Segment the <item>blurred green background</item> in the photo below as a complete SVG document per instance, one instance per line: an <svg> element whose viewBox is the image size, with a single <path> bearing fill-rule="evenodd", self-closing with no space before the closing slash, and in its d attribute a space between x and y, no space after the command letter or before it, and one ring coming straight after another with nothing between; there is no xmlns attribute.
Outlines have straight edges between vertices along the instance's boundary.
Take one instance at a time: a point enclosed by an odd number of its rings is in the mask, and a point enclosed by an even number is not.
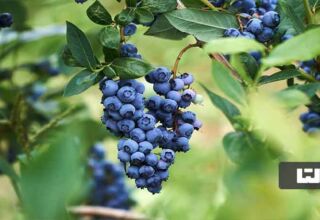
<svg viewBox="0 0 320 220"><path fill-rule="evenodd" d="M197 92L206 96L203 105L192 106L191 110L195 111L204 124L203 128L193 136L191 143L192 149L186 154L180 153L170 171L170 179L164 184L164 188L160 195L152 195L146 191L134 190L133 195L137 202L136 211L144 214L152 219L185 220L206 219L231 220L293 220L320 219L320 215L318 211L319 198L318 191L290 190L279 190L278 185L278 161L265 162L262 167L258 160L245 167L239 167L232 163L225 154L221 141L223 136L232 129L223 115L212 104L197 82L194 87ZM6 5L0 11L8 11L13 13L16 27L25 30L13 38L24 36L24 33L34 30L48 30L53 33L62 32L39 39L32 37L21 45L19 49L0 64L2 68L7 66L18 65L25 62L40 60L45 57L59 53L65 43L64 28L66 19L80 27L88 34L97 54L102 54L97 47L96 33L100 30L101 26L92 23L86 16L86 10L91 1L82 5L75 4L73 0L27 0L23 1L15 0L0 0L0 6ZM163 66L172 67L178 53L184 46L194 40L190 37L180 41L170 41L142 35L147 28L139 27L139 32L129 40L137 45L142 56L155 66ZM299 109L287 114L282 112L280 107L276 107L269 112L265 109L253 109L262 124L267 121L265 130L271 130L270 135L279 138L276 134L281 133L283 139L287 142L291 134L295 134L301 128L298 121ZM198 82L204 83L210 90L217 91L211 77L211 62L207 55L200 49L193 49L185 54L180 64L179 72L192 72ZM0 219L19 219L19 209L14 192L7 177L0 176ZM82 94L65 100L71 103L84 102L91 118L98 120L102 114L102 108L100 104L101 96L97 86ZM74 71L70 72L65 69L68 74L62 75L49 82L49 88L55 89L63 87ZM116 140L106 138L104 142L112 161L116 161ZM101 0L106 8L114 14L123 6L115 1L107 0ZM278 84L261 88L261 97L267 96L284 85ZM7 42L11 35L8 31L2 31L0 35L0 42ZM21 72L15 81L29 81L31 76ZM299 155L307 145L292 148L292 155ZM273 115L281 114L280 120L272 120ZM319 155L319 151L312 153L315 160ZM308 158L308 153L301 157L292 156L299 159ZM146 93L152 95L152 89L148 86ZM264 103L267 107L271 102L265 99ZM134 188L134 181L128 180L129 184ZM302 144L305 136L298 138ZM286 146L286 150L290 151L290 146Z"/></svg>

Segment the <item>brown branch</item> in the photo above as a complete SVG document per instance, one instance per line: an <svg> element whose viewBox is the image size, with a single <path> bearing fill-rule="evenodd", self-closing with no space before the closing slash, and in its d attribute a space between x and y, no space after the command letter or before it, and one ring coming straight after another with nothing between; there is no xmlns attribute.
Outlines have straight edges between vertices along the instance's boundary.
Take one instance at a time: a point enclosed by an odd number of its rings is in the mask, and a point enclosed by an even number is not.
<svg viewBox="0 0 320 220"><path fill-rule="evenodd" d="M75 207L72 207L68 209L69 212L76 215L87 216L97 216L118 220L144 220L148 219L145 216L129 211L103 207L95 206L79 206Z"/></svg>
<svg viewBox="0 0 320 220"><path fill-rule="evenodd" d="M236 70L234 70L234 69L228 61L223 55L219 54L209 54L210 58L211 58L221 63L231 71L232 75L236 78L241 80L241 78Z"/></svg>
<svg viewBox="0 0 320 220"><path fill-rule="evenodd" d="M173 78L176 78L176 76L178 68L180 61L182 58L182 57L186 51L187 51L191 48L196 47L201 47L201 44L199 42L195 42L197 43L187 45L186 47L181 50L176 59L175 62L174 66L172 70Z"/></svg>

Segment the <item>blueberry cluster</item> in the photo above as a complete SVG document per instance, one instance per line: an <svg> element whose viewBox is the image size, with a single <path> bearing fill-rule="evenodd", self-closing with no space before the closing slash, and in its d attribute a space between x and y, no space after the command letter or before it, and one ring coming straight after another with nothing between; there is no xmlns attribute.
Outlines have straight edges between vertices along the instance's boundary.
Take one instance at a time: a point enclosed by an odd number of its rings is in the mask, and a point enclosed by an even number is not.
<svg viewBox="0 0 320 220"><path fill-rule="evenodd" d="M13 24L13 17L11 13L0 13L0 28L4 28L9 27Z"/></svg>
<svg viewBox="0 0 320 220"><path fill-rule="evenodd" d="M320 130L320 114L317 112L313 111L309 109L309 111L300 115L300 120L303 124L303 130L308 133L312 133L319 132Z"/></svg>
<svg viewBox="0 0 320 220"><path fill-rule="evenodd" d="M129 43L124 43L126 44L122 44L120 50L120 56L123 57L135 58L140 59L142 58L141 54L138 53L138 51L137 47L133 44Z"/></svg>
<svg viewBox="0 0 320 220"><path fill-rule="evenodd" d="M193 112L188 111L183 112L178 108L185 108L197 100L197 96L195 92L189 88L194 79L191 74L186 73L176 78L171 78L171 72L167 68L161 67L153 71L146 76L146 80L153 84L154 91L158 94L145 100L143 95L145 88L143 84L135 80L119 80L117 81L105 79L100 83L100 89L103 94L102 102L104 106L104 113L102 120L108 130L118 137L122 137L118 144L118 158L126 166L128 177L135 179L137 188L145 188L152 193L159 193L162 187L162 182L167 180L169 175L168 168L173 164L175 157L175 152L185 152L189 150L189 140L194 130L198 130L202 125ZM163 148L158 156L153 152L158 147Z"/></svg>
<svg viewBox="0 0 320 220"><path fill-rule="evenodd" d="M244 28L241 30L234 28L230 28L225 31L224 36L227 37L244 37L257 40L262 43L266 43L272 40L277 30L277 28L280 23L280 16L275 10L277 6L277 0L261 0L257 6L255 0L238 0L233 3L232 7L240 12L241 22ZM261 54L257 52L253 52L251 55L257 60L259 61L261 57Z"/></svg>
<svg viewBox="0 0 320 220"><path fill-rule="evenodd" d="M130 195L125 183L124 173L122 167L120 166L105 160L105 152L104 148L102 144L95 144L91 149L89 163L89 167L91 171L92 175L91 182L89 204L91 205L108 207L112 208L128 210L133 203L131 199L130 200Z"/></svg>

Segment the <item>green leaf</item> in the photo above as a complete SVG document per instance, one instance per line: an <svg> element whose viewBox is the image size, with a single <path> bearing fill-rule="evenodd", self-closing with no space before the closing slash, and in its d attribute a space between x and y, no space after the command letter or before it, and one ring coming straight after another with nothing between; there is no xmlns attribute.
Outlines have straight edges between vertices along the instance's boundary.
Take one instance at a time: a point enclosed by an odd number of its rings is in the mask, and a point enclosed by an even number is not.
<svg viewBox="0 0 320 220"><path fill-rule="evenodd" d="M175 10L177 6L177 1L175 0L143 0L142 3L142 8L148 9L150 11L155 14L160 13L164 13L170 11Z"/></svg>
<svg viewBox="0 0 320 220"><path fill-rule="evenodd" d="M106 134L99 123L77 118L73 122L67 123L52 132L46 137L38 148L38 152L28 163L21 166L21 184L22 206L23 212L26 216L26 219L42 220L47 219L69 219L66 212L67 208L75 202L83 191L85 185L84 181L85 160L82 156L87 154L87 150L95 141L99 141Z"/></svg>
<svg viewBox="0 0 320 220"><path fill-rule="evenodd" d="M244 38L245 37L240 37L238 38L225 38L215 39L206 44L204 48L207 53L212 53L231 54L235 54L243 52L261 51L262 52L266 49L264 45L252 39Z"/></svg>
<svg viewBox="0 0 320 220"><path fill-rule="evenodd" d="M297 33L299 34L303 32L305 28L305 26L303 22L303 19L299 16L298 16L294 10L295 9L291 6L291 2L290 5L288 2L281 0L279 3L282 11L284 12L283 16L290 20L291 23L296 32Z"/></svg>
<svg viewBox="0 0 320 220"><path fill-rule="evenodd" d="M140 59L132 58L118 58L113 61L110 67L113 69L120 78L121 79L133 79L142 77L148 74L153 68L151 65L144 61Z"/></svg>
<svg viewBox="0 0 320 220"><path fill-rule="evenodd" d="M110 62L111 62L115 59L120 57L120 54L119 49L115 49L109 48L104 47L103 50L105 61L109 63Z"/></svg>
<svg viewBox="0 0 320 220"><path fill-rule="evenodd" d="M87 10L87 15L94 23L102 25L108 25L112 23L112 18L110 14L109 13L98 0L96 0Z"/></svg>
<svg viewBox="0 0 320 220"><path fill-rule="evenodd" d="M298 90L303 92L309 97L310 97L314 96L316 92L320 91L320 83L308 83L310 84L299 85L295 85L287 88L284 90Z"/></svg>
<svg viewBox="0 0 320 220"><path fill-rule="evenodd" d="M119 31L116 27L112 26L108 26L104 28L103 28L100 33L99 36L100 42L104 47L109 48L115 49L119 49L120 43L120 35Z"/></svg>
<svg viewBox="0 0 320 220"><path fill-rule="evenodd" d="M230 159L234 162L238 164L242 164L260 160L257 158L260 158L264 156L266 152L263 143L253 136L253 134L247 133L240 131L236 132L231 132L224 136L223 141L223 145L226 152Z"/></svg>
<svg viewBox="0 0 320 220"><path fill-rule="evenodd" d="M250 55L246 53L243 53L239 54L235 54L231 56L231 64L237 71L244 81L246 81L249 85L252 81L252 79L254 79L259 69L259 67L255 59Z"/></svg>
<svg viewBox="0 0 320 220"><path fill-rule="evenodd" d="M225 30L229 28L238 28L236 17L232 15L224 12L208 11L193 9L182 9L180 10L176 10L165 14L166 17L171 24L173 26L180 31L190 34L194 36L199 40L207 42L214 39L218 38L223 37Z"/></svg>
<svg viewBox="0 0 320 220"><path fill-rule="evenodd" d="M117 76L116 72L111 68L111 67L107 66L103 69L103 74L110 79L111 79Z"/></svg>
<svg viewBox="0 0 320 220"><path fill-rule="evenodd" d="M201 1L187 0L181 0L181 1L186 7L191 8L197 8L201 9L199 8L203 8L207 5L204 5Z"/></svg>
<svg viewBox="0 0 320 220"><path fill-rule="evenodd" d="M201 84L201 85L207 93L209 96L211 101L217 108L221 110L232 124L236 123L236 122L235 118L240 115L240 112L238 108L233 104L224 98L216 94L208 89L205 85Z"/></svg>
<svg viewBox="0 0 320 220"><path fill-rule="evenodd" d="M129 24L134 20L135 12L132 8L127 8L123 10L117 15L116 15L115 19L116 23L122 26L125 26Z"/></svg>
<svg viewBox="0 0 320 220"><path fill-rule="evenodd" d="M96 80L98 76L98 74L90 72L89 70L85 69L75 75L69 82L65 88L64 92L64 96L71 96L79 94L86 90L96 83Z"/></svg>
<svg viewBox="0 0 320 220"><path fill-rule="evenodd" d="M154 21L154 16L152 12L144 8L137 8L135 11L135 18L138 22L142 24L146 24L151 22Z"/></svg>
<svg viewBox="0 0 320 220"><path fill-rule="evenodd" d="M188 35L187 34L180 31L173 27L165 16L166 15L160 15L155 21L151 27L145 33L145 35L168 39L175 40L180 40L186 37Z"/></svg>
<svg viewBox="0 0 320 220"><path fill-rule="evenodd" d="M212 61L212 75L214 80L216 84L224 94L234 101L240 104L244 104L246 101L246 95L244 90L240 83L235 79L232 77L230 71L222 64L216 61Z"/></svg>
<svg viewBox="0 0 320 220"><path fill-rule="evenodd" d="M126 0L126 3L128 7L136 7L137 3L137 0Z"/></svg>
<svg viewBox="0 0 320 220"><path fill-rule="evenodd" d="M276 94L276 98L280 100L287 108L292 109L296 108L300 106L305 105L310 103L310 100L308 96L304 93L301 91L292 89L290 90L283 90L277 93Z"/></svg>
<svg viewBox="0 0 320 220"><path fill-rule="evenodd" d="M294 69L287 69L273 74L269 76L262 76L260 79L259 84L261 85L276 82L278 81L290 79L301 75L301 74L298 70Z"/></svg>
<svg viewBox="0 0 320 220"><path fill-rule="evenodd" d="M93 70L97 65L98 64L91 47L90 43L83 32L73 24L69 22L67 22L67 39L68 47L76 61L81 65L91 70Z"/></svg>
<svg viewBox="0 0 320 220"><path fill-rule="evenodd" d="M81 66L75 59L67 45L66 45L63 50L62 55L61 53L61 57L65 65L70 66L76 67L77 66Z"/></svg>
<svg viewBox="0 0 320 220"><path fill-rule="evenodd" d="M319 45L320 28L317 28L306 31L306 32L286 41L273 49L268 57L262 60L263 64L266 66L271 66L284 65L289 64L294 61L304 61L312 59L320 54L320 43Z"/></svg>

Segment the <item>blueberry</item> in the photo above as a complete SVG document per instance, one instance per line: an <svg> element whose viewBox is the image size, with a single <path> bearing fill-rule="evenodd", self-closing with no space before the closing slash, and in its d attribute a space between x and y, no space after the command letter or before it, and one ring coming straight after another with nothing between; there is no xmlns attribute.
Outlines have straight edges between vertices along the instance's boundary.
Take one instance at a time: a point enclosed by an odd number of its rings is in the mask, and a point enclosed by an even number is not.
<svg viewBox="0 0 320 220"><path fill-rule="evenodd" d="M154 168L153 167L144 165L145 166L140 167L139 172L140 175L145 178L151 177L155 172Z"/></svg>
<svg viewBox="0 0 320 220"><path fill-rule="evenodd" d="M121 162L126 163L124 162L129 162L130 160L130 154L122 150L121 149L118 153L118 158Z"/></svg>
<svg viewBox="0 0 320 220"><path fill-rule="evenodd" d="M224 36L227 37L237 37L241 35L240 31L238 29L234 28L229 28L224 32Z"/></svg>
<svg viewBox="0 0 320 220"><path fill-rule="evenodd" d="M121 88L120 88L117 93L117 97L123 102L128 103L134 101L136 97L136 92L134 88L133 87L125 86Z"/></svg>
<svg viewBox="0 0 320 220"><path fill-rule="evenodd" d="M183 89L185 85L183 80L179 78L175 78L177 79L171 79L170 81L170 85L172 90L178 91Z"/></svg>
<svg viewBox="0 0 320 220"><path fill-rule="evenodd" d="M107 113L110 118L116 121L122 120L123 118L118 111L110 111L110 109Z"/></svg>
<svg viewBox="0 0 320 220"><path fill-rule="evenodd" d="M262 18L262 21L264 25L269 27L273 28L278 26L280 22L280 16L277 12L273 11L268 11L270 12L265 13Z"/></svg>
<svg viewBox="0 0 320 220"><path fill-rule="evenodd" d="M162 160L159 160L157 164L157 168L161 170L167 170L169 168L170 164Z"/></svg>
<svg viewBox="0 0 320 220"><path fill-rule="evenodd" d="M107 97L116 95L117 92L119 88L118 83L114 82L116 81L110 80L108 80L103 83L102 91L103 95L107 96Z"/></svg>
<svg viewBox="0 0 320 220"><path fill-rule="evenodd" d="M11 13L1 13L0 16L0 28L4 28L9 27L13 24L13 17Z"/></svg>
<svg viewBox="0 0 320 220"><path fill-rule="evenodd" d="M139 176L139 167L135 166L129 166L128 170L127 171L127 176L130 178L135 179L139 178L140 174Z"/></svg>
<svg viewBox="0 0 320 220"><path fill-rule="evenodd" d="M169 175L169 171L167 170L163 170L156 172L156 175L160 177L161 181L165 181L168 180Z"/></svg>
<svg viewBox="0 0 320 220"><path fill-rule="evenodd" d="M119 111L121 116L125 118L132 118L134 116L135 108L133 105L129 104L126 104L122 106Z"/></svg>
<svg viewBox="0 0 320 220"><path fill-rule="evenodd" d="M155 81L159 83L163 83L169 81L169 80L171 76L171 71L165 67L159 67L161 68L157 68L154 72L154 77Z"/></svg>
<svg viewBox="0 0 320 220"><path fill-rule="evenodd" d="M169 149L164 149L161 153L161 157L160 155L161 160L162 160L170 164L172 164L173 163L175 158L175 154L173 150Z"/></svg>
<svg viewBox="0 0 320 220"><path fill-rule="evenodd" d="M202 126L202 122L198 120L196 120L193 124L193 126L195 130L199 130Z"/></svg>
<svg viewBox="0 0 320 220"><path fill-rule="evenodd" d="M158 110L156 113L156 118L157 118L161 121L163 121L167 119L172 119L172 114L168 112L166 112L162 110Z"/></svg>
<svg viewBox="0 0 320 220"><path fill-rule="evenodd" d="M155 128L151 130L150 130L146 133L146 137L149 142L154 143L158 143L162 138L162 132L159 128Z"/></svg>
<svg viewBox="0 0 320 220"><path fill-rule="evenodd" d="M241 6L243 10L247 12L251 9L256 7L256 5L255 0L242 0L242 4Z"/></svg>
<svg viewBox="0 0 320 220"><path fill-rule="evenodd" d="M179 149L180 150L184 152L186 152L190 149L189 144L189 139L185 137L179 137L176 141L177 146Z"/></svg>
<svg viewBox="0 0 320 220"><path fill-rule="evenodd" d="M257 13L260 15L263 15L268 11L264 8L260 7L257 9Z"/></svg>
<svg viewBox="0 0 320 220"><path fill-rule="evenodd" d="M181 100L181 102L180 100L178 104L180 108L186 108L191 105L191 101L187 101Z"/></svg>
<svg viewBox="0 0 320 220"><path fill-rule="evenodd" d="M108 110L114 111L118 111L121 108L122 104L121 102L117 97L113 96L111 97L106 98L103 102L104 107Z"/></svg>
<svg viewBox="0 0 320 220"><path fill-rule="evenodd" d="M117 136L118 136L119 131L122 131L118 128L117 121L111 120L113 119L108 119L105 124L107 129L108 130L113 133Z"/></svg>
<svg viewBox="0 0 320 220"><path fill-rule="evenodd" d="M161 107L163 111L170 113L172 113L176 111L178 107L178 105L176 101L169 99L165 99L163 102L162 107Z"/></svg>
<svg viewBox="0 0 320 220"><path fill-rule="evenodd" d="M166 95L166 98L169 99L173 100L177 102L179 102L181 99L181 94L177 91L171 90L173 91L169 91Z"/></svg>
<svg viewBox="0 0 320 220"><path fill-rule="evenodd" d="M118 142L117 148L118 150L119 151L124 149L124 144L127 139L120 139Z"/></svg>
<svg viewBox="0 0 320 220"><path fill-rule="evenodd" d="M141 188L142 189L146 187L147 185L146 179L142 178L139 178L135 180L135 183L137 188Z"/></svg>
<svg viewBox="0 0 320 220"><path fill-rule="evenodd" d="M132 154L131 157L131 164L135 165L139 165L143 163L145 160L145 155L141 152L136 152Z"/></svg>
<svg viewBox="0 0 320 220"><path fill-rule="evenodd" d="M125 36L131 36L135 34L137 29L137 26L133 23L130 24L125 26L123 31Z"/></svg>
<svg viewBox="0 0 320 220"><path fill-rule="evenodd" d="M88 0L75 0L75 2L79 4L79 3L82 4Z"/></svg>
<svg viewBox="0 0 320 220"><path fill-rule="evenodd" d="M263 26L262 21L256 18L252 18L254 19L250 19L246 26L246 30L254 34L260 34L263 30Z"/></svg>
<svg viewBox="0 0 320 220"><path fill-rule="evenodd" d="M142 94L138 93L137 93L135 98L133 102L130 104L134 105L134 106L136 110L140 110L144 109L144 98Z"/></svg>
<svg viewBox="0 0 320 220"><path fill-rule="evenodd" d="M134 120L138 120L139 119L144 115L144 111L142 110L138 110L136 111L135 112L133 118Z"/></svg>
<svg viewBox="0 0 320 220"><path fill-rule="evenodd" d="M210 3L216 7L222 7L225 2L225 0L209 0Z"/></svg>
<svg viewBox="0 0 320 220"><path fill-rule="evenodd" d="M270 41L273 37L274 36L274 32L271 28L265 27L264 27L262 32L259 34L257 36L258 41L262 42L262 43Z"/></svg>
<svg viewBox="0 0 320 220"><path fill-rule="evenodd" d="M161 185L161 180L159 176L155 175L147 179L147 186L150 187L157 187Z"/></svg>
<svg viewBox="0 0 320 220"><path fill-rule="evenodd" d="M121 132L125 133L129 133L130 131L134 129L135 125L135 122L132 120L126 119L124 119L118 122L117 123L118 128Z"/></svg>
<svg viewBox="0 0 320 220"><path fill-rule="evenodd" d="M154 91L158 94L161 95L166 95L171 89L170 84L167 82L163 82L165 83L155 83L153 86Z"/></svg>
<svg viewBox="0 0 320 220"><path fill-rule="evenodd" d="M145 87L143 83L139 82L137 82L135 86L134 84L134 87L137 93L142 94L144 94L145 90Z"/></svg>
<svg viewBox="0 0 320 220"><path fill-rule="evenodd" d="M174 139L175 135L175 133L171 131L165 130L163 131L162 132L162 138L160 142L161 145L165 145L169 143Z"/></svg>
<svg viewBox="0 0 320 220"><path fill-rule="evenodd" d="M187 112L183 112L181 116L184 122L185 121L186 123L193 124L195 122L196 118L196 117L195 113L194 113L190 111L185 111Z"/></svg>
<svg viewBox="0 0 320 220"><path fill-rule="evenodd" d="M130 138L135 141L139 143L145 140L146 136L144 131L143 130L139 128L137 128L133 129L130 133Z"/></svg>
<svg viewBox="0 0 320 220"><path fill-rule="evenodd" d="M146 107L150 110L157 110L159 109L161 105L163 100L160 96L156 95L157 96L153 96L149 98L146 102Z"/></svg>
<svg viewBox="0 0 320 220"><path fill-rule="evenodd" d="M158 159L157 155L156 155L152 153L148 154L146 157L146 161L147 165L152 166L153 166L157 165L158 161Z"/></svg>
<svg viewBox="0 0 320 220"><path fill-rule="evenodd" d="M262 53L258 51L252 51L254 52L250 52L250 54L256 61L260 61L262 57Z"/></svg>
<svg viewBox="0 0 320 220"><path fill-rule="evenodd" d="M130 139L126 140L123 144L123 150L126 152L131 154L137 151L139 147L138 143Z"/></svg>
<svg viewBox="0 0 320 220"><path fill-rule="evenodd" d="M146 75L145 78L147 82L152 83L152 84L156 82L155 77L155 70L153 70L153 71Z"/></svg>
<svg viewBox="0 0 320 220"><path fill-rule="evenodd" d="M159 186L155 187L147 187L147 190L153 194L156 194L160 192L162 188L160 184Z"/></svg>
<svg viewBox="0 0 320 220"><path fill-rule="evenodd" d="M134 57L136 56L138 51L135 45L128 43L126 44L121 45L120 51L120 55L123 57Z"/></svg>
<svg viewBox="0 0 320 220"><path fill-rule="evenodd" d="M249 32L245 31L241 33L242 36L246 38L253 39L255 39L255 35Z"/></svg>
<svg viewBox="0 0 320 220"><path fill-rule="evenodd" d="M138 120L138 124L139 128L140 128L147 131L148 130L149 130L153 129L156 123L156 121L155 117L149 114L145 114Z"/></svg>
<svg viewBox="0 0 320 220"><path fill-rule="evenodd" d="M193 125L186 123L178 127L178 132L180 136L190 138L194 130L194 129Z"/></svg>
<svg viewBox="0 0 320 220"><path fill-rule="evenodd" d="M94 157L95 158L99 160L100 160L104 159L105 155L105 150L103 144L99 143L95 144L91 149L91 153Z"/></svg>
<svg viewBox="0 0 320 220"><path fill-rule="evenodd" d="M188 89L184 91L182 95L182 100L186 102L192 102L195 98L196 94L193 90L189 89Z"/></svg>
<svg viewBox="0 0 320 220"><path fill-rule="evenodd" d="M144 141L140 143L139 144L139 152L141 152L145 154L149 154L153 149L153 145L149 142L148 141Z"/></svg>

